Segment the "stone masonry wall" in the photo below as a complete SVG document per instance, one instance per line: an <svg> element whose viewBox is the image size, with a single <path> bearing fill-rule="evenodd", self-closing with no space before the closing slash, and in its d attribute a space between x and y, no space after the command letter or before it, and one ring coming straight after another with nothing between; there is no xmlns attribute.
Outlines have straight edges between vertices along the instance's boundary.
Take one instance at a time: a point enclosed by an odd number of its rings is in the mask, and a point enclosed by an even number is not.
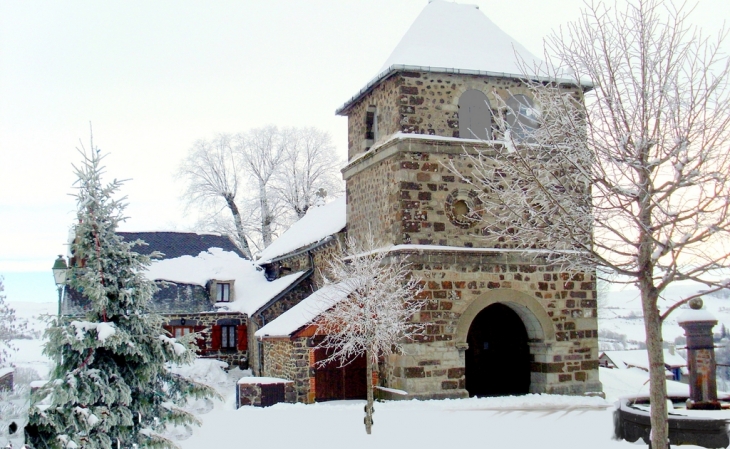
<svg viewBox="0 0 730 449"><path fill-rule="evenodd" d="M462 147L456 140L447 142L425 138L403 138L391 141L351 164L343 170L347 183L348 234L360 238L371 232L394 244L409 244L493 248L515 248L514 244L483 229L480 225L480 220L484 213L481 196L485 194L471 186L446 167L453 166L458 172L468 176L473 168ZM489 155L499 143L484 143L470 145ZM458 216L455 205L458 201L467 204L469 212L467 216ZM536 248L544 247L545 241L536 234L532 245ZM516 182L506 178L504 182Z"/></svg>
<svg viewBox="0 0 730 449"><path fill-rule="evenodd" d="M527 88L518 79L472 75L420 72L398 72L378 85L367 95L347 111L348 121L349 161L364 151L365 117L368 107L373 106L377 108L378 135L375 142L375 147L396 132L432 135L448 137L459 137L459 117L458 100L466 90L475 89L486 94L491 110L498 111L498 104L495 94L505 100L511 95L523 94L531 96Z"/></svg>
<svg viewBox="0 0 730 449"><path fill-rule="evenodd" d="M418 319L427 324L426 334L419 338L420 343L409 345L406 356L394 356L389 360L387 372L387 386L405 390L412 394L428 397L464 395L464 335L459 335L458 328L470 325L462 321L462 316L475 301L488 297L493 301L516 306L522 310L524 303L531 307L536 316L523 318L531 338L531 391L553 393L578 393L600 391L598 376L597 308L594 276L582 273L565 273L552 266L526 264L513 254L482 252L446 252L424 251L406 253L416 275L422 279L424 289L419 297L427 302ZM543 339L534 338L541 331ZM538 326L552 327L538 330Z"/></svg>
<svg viewBox="0 0 730 449"><path fill-rule="evenodd" d="M262 407L262 390L261 385L253 381L250 383L241 383L237 384L237 401L236 408L239 408L243 406L251 406ZM296 394L293 382L281 382L284 389L284 402L291 403L296 402ZM271 381L266 383L270 385Z"/></svg>
<svg viewBox="0 0 730 449"><path fill-rule="evenodd" d="M184 313L164 314L165 325L181 326L180 319L186 319L186 326L197 326L205 328L200 332L205 341L204 348L199 355L206 358L214 358L228 363L230 367L239 366L245 367L248 365L249 355L248 351L240 351L236 349L225 349L215 350L211 349L211 334L212 326L218 324L220 320L234 320L230 322L238 320L239 324L248 324L247 317L243 314L236 312L220 312L216 313L204 313L196 314Z"/></svg>
<svg viewBox="0 0 730 449"><path fill-rule="evenodd" d="M307 338L297 338L293 340L285 339L267 340L263 341L264 359L263 376L282 378L293 381L296 394L296 401L304 403L314 403L314 375L310 367L313 363L314 357L314 350L308 346Z"/></svg>

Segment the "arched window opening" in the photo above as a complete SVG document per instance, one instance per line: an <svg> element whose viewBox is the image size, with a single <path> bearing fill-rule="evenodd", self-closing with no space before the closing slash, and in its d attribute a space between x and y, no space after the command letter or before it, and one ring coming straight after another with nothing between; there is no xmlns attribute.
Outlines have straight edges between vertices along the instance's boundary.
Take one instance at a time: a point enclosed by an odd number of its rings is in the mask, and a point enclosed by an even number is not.
<svg viewBox="0 0 730 449"><path fill-rule="evenodd" d="M509 126L513 139L520 141L534 141L534 131L539 128L540 111L531 98L523 94L518 94L510 97L507 101L506 121Z"/></svg>
<svg viewBox="0 0 730 449"><path fill-rule="evenodd" d="M487 97L482 91L471 89L464 92L459 99L459 137L467 139L475 139L491 140L492 136L492 113L489 107Z"/></svg>

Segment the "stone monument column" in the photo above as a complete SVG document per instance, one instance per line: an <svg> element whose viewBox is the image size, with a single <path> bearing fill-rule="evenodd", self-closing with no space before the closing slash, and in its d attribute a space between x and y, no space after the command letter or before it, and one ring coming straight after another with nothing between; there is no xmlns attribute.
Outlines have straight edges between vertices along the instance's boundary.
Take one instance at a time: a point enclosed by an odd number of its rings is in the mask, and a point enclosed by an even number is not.
<svg viewBox="0 0 730 449"><path fill-rule="evenodd" d="M690 309L681 314L677 320L679 325L684 328L687 342L688 365L690 376L689 384L690 396L686 407L693 409L720 409L720 405L717 399L716 374L716 366L712 328L719 322L709 311L702 309L703 303L701 298L690 300Z"/></svg>

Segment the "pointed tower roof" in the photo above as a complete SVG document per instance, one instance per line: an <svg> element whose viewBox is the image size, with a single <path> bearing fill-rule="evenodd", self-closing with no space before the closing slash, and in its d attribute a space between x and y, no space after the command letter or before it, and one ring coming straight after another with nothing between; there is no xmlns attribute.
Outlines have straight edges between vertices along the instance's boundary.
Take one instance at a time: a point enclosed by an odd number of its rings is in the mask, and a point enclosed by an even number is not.
<svg viewBox="0 0 730 449"><path fill-rule="evenodd" d="M438 0L433 0L424 8L381 68L379 72L387 71L392 65L406 65L500 73L515 75L522 75L517 59L521 59L530 67L540 61L519 43L503 31L474 5L461 4Z"/></svg>
<svg viewBox="0 0 730 449"><path fill-rule="evenodd" d="M454 3L441 0L431 0L419 15L381 68L379 74L354 96L335 112L346 116L348 109L381 82L397 71L422 71L520 78L524 76L520 64L529 70L542 66L544 71L544 63L502 30L479 10L478 6ZM562 82L577 83L574 79L568 78L556 80ZM555 81L552 77L531 77L534 78ZM581 85L586 86L590 84L581 81Z"/></svg>

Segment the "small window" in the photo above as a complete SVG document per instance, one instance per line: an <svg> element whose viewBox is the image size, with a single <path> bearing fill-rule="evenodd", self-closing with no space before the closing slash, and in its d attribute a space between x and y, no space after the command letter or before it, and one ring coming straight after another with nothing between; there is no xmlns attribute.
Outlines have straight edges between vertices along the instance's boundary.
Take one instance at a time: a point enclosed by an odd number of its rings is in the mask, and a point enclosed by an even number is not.
<svg viewBox="0 0 730 449"><path fill-rule="evenodd" d="M190 326L172 326L172 331L171 331L175 339L176 338L180 338L185 336L193 332L193 328Z"/></svg>
<svg viewBox="0 0 730 449"><path fill-rule="evenodd" d="M365 119L365 151L369 150L377 139L378 135L377 110L375 106L369 106L367 109Z"/></svg>
<svg viewBox="0 0 730 449"><path fill-rule="evenodd" d="M216 283L216 302L230 302L230 283Z"/></svg>
<svg viewBox="0 0 730 449"><path fill-rule="evenodd" d="M230 325L221 326L221 349L236 349L236 326Z"/></svg>

